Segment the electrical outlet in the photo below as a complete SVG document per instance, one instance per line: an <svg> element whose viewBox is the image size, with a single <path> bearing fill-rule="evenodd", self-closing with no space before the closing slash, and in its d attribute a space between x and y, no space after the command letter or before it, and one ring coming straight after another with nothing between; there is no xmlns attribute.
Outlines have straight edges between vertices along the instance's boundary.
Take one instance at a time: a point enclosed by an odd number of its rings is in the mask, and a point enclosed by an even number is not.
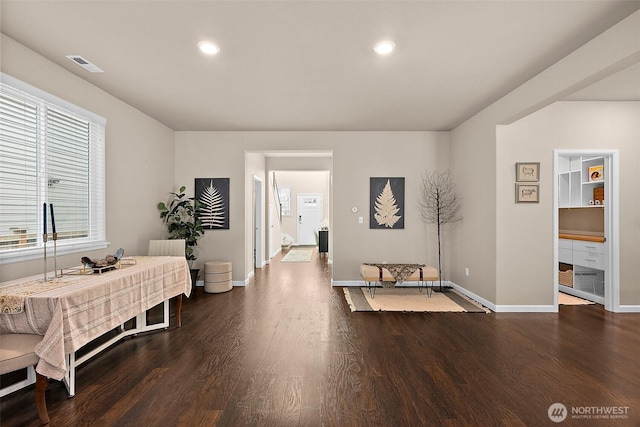
<svg viewBox="0 0 640 427"><path fill-rule="evenodd" d="M469 269L467 266L465 269L465 276L469 276L470 272L469 274Z"/></svg>

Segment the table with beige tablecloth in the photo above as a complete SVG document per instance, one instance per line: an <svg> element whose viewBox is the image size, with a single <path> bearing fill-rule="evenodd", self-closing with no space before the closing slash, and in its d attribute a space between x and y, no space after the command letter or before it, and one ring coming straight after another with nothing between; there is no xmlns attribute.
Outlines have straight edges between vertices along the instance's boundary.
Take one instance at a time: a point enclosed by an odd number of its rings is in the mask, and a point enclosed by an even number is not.
<svg viewBox="0 0 640 427"><path fill-rule="evenodd" d="M34 350L40 358L36 370L47 377L60 380L67 374L66 355L74 353L89 342L153 307L181 294L190 295L191 283L189 267L184 257L133 257L134 263L100 274L71 274L53 278L53 273L49 273L49 280L45 282L42 275L20 279L0 284L0 333L26 333L44 335L43 341Z"/></svg>

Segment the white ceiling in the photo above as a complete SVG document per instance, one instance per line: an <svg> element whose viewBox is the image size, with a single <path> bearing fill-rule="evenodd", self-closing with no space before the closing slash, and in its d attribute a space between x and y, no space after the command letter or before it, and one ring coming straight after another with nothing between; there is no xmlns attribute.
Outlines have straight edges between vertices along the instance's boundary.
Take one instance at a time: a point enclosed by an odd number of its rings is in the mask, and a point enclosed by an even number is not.
<svg viewBox="0 0 640 427"><path fill-rule="evenodd" d="M1 32L176 130L449 130L640 8L639 1L239 1L73 1L59 0L35 1L1 0ZM579 100L593 97L640 98L640 74L637 67L623 73L623 83L612 78L595 92L584 91L575 95ZM390 57L379 57L372 52L373 43L386 37L394 40L398 48ZM64 57L71 54L83 56L106 72L93 75ZM214 40L223 50L215 57L204 57L195 46L200 39Z"/></svg>

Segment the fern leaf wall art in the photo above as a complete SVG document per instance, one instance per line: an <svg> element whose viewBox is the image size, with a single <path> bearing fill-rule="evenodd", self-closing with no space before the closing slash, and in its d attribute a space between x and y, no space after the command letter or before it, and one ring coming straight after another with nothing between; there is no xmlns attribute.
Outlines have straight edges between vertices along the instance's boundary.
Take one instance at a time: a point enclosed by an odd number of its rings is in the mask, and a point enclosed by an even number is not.
<svg viewBox="0 0 640 427"><path fill-rule="evenodd" d="M370 229L404 229L404 178L370 178Z"/></svg>
<svg viewBox="0 0 640 427"><path fill-rule="evenodd" d="M229 178L196 178L196 199L199 203L198 210L198 216L202 223L204 229L229 229Z"/></svg>

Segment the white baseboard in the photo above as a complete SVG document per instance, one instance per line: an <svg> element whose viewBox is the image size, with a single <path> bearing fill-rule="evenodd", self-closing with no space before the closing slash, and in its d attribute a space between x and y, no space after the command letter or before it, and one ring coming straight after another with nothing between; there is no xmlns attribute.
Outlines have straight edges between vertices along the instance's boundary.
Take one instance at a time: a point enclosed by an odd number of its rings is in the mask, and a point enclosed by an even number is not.
<svg viewBox="0 0 640 427"><path fill-rule="evenodd" d="M555 306L551 305L496 305L494 311L504 313L509 312L521 312L525 313L530 312L558 312L558 310Z"/></svg>
<svg viewBox="0 0 640 427"><path fill-rule="evenodd" d="M364 286L364 285L363 281L337 281L332 279L331 285L336 287L360 287Z"/></svg>
<svg viewBox="0 0 640 427"><path fill-rule="evenodd" d="M640 305L620 305L616 311L616 312L623 313L639 313L640 311Z"/></svg>
<svg viewBox="0 0 640 427"><path fill-rule="evenodd" d="M495 312L557 312L558 308L553 305L497 305L456 284L452 282L448 282L451 287L470 298L475 300Z"/></svg>
<svg viewBox="0 0 640 427"><path fill-rule="evenodd" d="M251 278L255 275L254 271L250 271L248 274L247 278L243 281L234 281L232 282L233 286L247 286L249 283Z"/></svg>
<svg viewBox="0 0 640 427"><path fill-rule="evenodd" d="M478 302L484 306L495 312L497 311L495 304L460 286L450 281L444 281L447 285L468 297Z"/></svg>
<svg viewBox="0 0 640 427"><path fill-rule="evenodd" d="M552 305L497 305L458 285L450 281L443 280L442 282L443 286L451 287L462 294L476 301L486 307L495 312L557 312L557 308ZM365 286L363 280L357 281L332 281L332 286L351 287L361 287ZM417 287L417 282L405 282L397 287ZM640 309L640 306L624 306L626 307ZM438 286L436 280L434 287Z"/></svg>
<svg viewBox="0 0 640 427"><path fill-rule="evenodd" d="M232 281L232 286L245 286L249 283L249 279L248 279L244 281ZM196 286L199 287L204 287L204 282L203 280L199 280L196 282Z"/></svg>

